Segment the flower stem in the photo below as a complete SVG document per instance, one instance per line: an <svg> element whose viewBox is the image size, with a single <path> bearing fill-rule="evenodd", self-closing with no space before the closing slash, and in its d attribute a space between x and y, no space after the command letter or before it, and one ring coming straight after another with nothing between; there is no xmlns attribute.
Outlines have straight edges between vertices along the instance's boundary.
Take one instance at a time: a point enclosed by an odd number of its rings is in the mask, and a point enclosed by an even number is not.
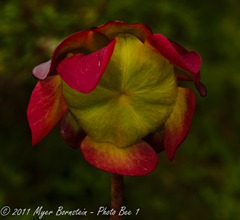
<svg viewBox="0 0 240 220"><path fill-rule="evenodd" d="M121 220L121 216L118 215L121 208L123 204L123 198L124 184L123 177L122 175L112 174L111 181L111 209L116 211L115 215L111 215L110 218L110 220Z"/></svg>

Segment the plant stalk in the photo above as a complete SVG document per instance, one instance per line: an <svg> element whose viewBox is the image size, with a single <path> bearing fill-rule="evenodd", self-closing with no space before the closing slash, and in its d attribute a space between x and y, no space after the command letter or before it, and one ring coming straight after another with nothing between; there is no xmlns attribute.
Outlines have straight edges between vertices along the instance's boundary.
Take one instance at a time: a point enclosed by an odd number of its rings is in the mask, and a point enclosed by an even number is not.
<svg viewBox="0 0 240 220"><path fill-rule="evenodd" d="M112 174L111 179L111 209L117 212L115 212L115 215L110 215L110 220L121 220L121 216L118 215L121 208L123 204L124 194L124 183L123 179L124 179L122 175Z"/></svg>

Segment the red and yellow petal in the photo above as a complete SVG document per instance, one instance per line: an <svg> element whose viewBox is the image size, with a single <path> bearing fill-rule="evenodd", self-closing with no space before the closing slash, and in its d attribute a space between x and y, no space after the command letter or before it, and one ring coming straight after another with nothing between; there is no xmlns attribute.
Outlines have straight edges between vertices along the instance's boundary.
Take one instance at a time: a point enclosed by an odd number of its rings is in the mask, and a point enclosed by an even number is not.
<svg viewBox="0 0 240 220"><path fill-rule="evenodd" d="M27 112L28 121L31 129L32 135L32 145L36 144L43 138L47 135L60 119L67 109L67 107L63 98L62 92L62 88L60 76L52 76L47 78L43 81L39 81L35 87L32 93L28 107Z"/></svg>
<svg viewBox="0 0 240 220"><path fill-rule="evenodd" d="M117 40L113 40L109 45L95 52L85 56L81 54L77 54L62 60L57 69L60 75L65 82L72 88L80 92L84 93L88 93L92 91L96 87L104 72L112 55L116 41Z"/></svg>
<svg viewBox="0 0 240 220"><path fill-rule="evenodd" d="M100 26L93 29L93 30L97 32L101 33L105 35L111 40L121 33L126 34L126 33L134 35L143 42L144 42L147 37L148 36L152 34L151 30L145 25L140 23L128 24L121 21L112 21Z"/></svg>
<svg viewBox="0 0 240 220"><path fill-rule="evenodd" d="M78 123L73 114L69 111L67 111L60 121L60 133L64 140L73 148L79 148L79 146L81 142L86 136L85 132L80 128Z"/></svg>
<svg viewBox="0 0 240 220"><path fill-rule="evenodd" d="M194 93L189 89L179 87L178 95L177 98L175 106L170 116L166 122L165 124L163 136L163 144L165 147L167 155L170 160L173 160L176 150L184 140L190 128L195 106L195 100Z"/></svg>
<svg viewBox="0 0 240 220"><path fill-rule="evenodd" d="M130 147L126 148L120 148L112 144L108 143L97 143L93 141L87 136L81 144L81 149L85 159L91 164L99 169L115 174L125 175L132 176L142 176L147 174L151 172L156 168L158 161L157 155L151 146L146 143L147 142L142 141Z"/></svg>
<svg viewBox="0 0 240 220"><path fill-rule="evenodd" d="M56 69L57 66L62 59L66 57L67 54L71 52L72 53L77 52L75 53L89 54L102 48L108 45L109 41L107 37L100 33L98 33L92 30L85 30L87 31L83 31L75 33L71 35L65 39L58 45L53 54L51 61L48 65L50 64L50 65L47 72L47 68L44 68L45 71L40 70L43 69L43 68L38 67L33 71L33 75L39 79L45 79L48 75L57 74Z"/></svg>
<svg viewBox="0 0 240 220"><path fill-rule="evenodd" d="M193 51L189 51L184 48L180 45L172 41L171 41L161 34L151 34L147 39L145 43L146 45L150 47L154 50L158 52L162 55L177 67L176 70L176 74L178 79L181 80L189 80L193 81L196 87L202 96L206 96L206 89L204 85L200 83L200 69L202 61L200 56L197 52Z"/></svg>
<svg viewBox="0 0 240 220"><path fill-rule="evenodd" d="M191 123L194 111L195 105L195 100L194 93L189 89L178 87L178 94L177 98L176 103L170 116L163 126L162 126L156 131L150 134L143 139L152 146L158 154L161 151L166 150L167 155L169 160L173 160L177 149L184 140L189 130Z"/></svg>

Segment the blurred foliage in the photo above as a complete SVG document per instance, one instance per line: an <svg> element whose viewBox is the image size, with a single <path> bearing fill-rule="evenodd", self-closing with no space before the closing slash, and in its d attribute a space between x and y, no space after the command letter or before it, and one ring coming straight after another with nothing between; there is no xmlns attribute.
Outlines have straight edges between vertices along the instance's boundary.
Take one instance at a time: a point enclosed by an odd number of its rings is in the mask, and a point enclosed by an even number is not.
<svg viewBox="0 0 240 220"><path fill-rule="evenodd" d="M125 205L132 210L140 209L138 216L132 216L128 219L142 219L187 220L191 219L220 220L238 220L240 215L240 135L240 107L239 103L240 87L239 61L240 53L240 18L239 11L240 3L236 0L189 1L185 0L160 1L156 0L141 1L135 0L122 1L104 0L82 0L76 1L54 0L50 1L42 0L0 0L0 104L1 108L0 121L1 125L0 130L0 207L7 205L18 208L35 208L43 205L45 210L56 210L59 205L70 211L77 208L95 211L101 206L109 206L110 188L110 178L109 174L96 169L83 160L80 150L71 150L61 138L57 128L34 148L31 147L31 139L26 117L26 110L31 93L36 81L30 74L34 66L49 59L54 48L63 38L77 31L90 28L104 23L111 20L122 20L126 22L138 22L147 24L155 32L159 32L191 49L197 50L201 55L203 60L202 71L202 78L208 89L208 97L203 99L196 93L196 110L189 136L178 151L174 161L169 163L164 153L159 155L159 166L154 172L144 177L125 177L126 199ZM37 219L27 215L15 217L10 215L4 219ZM108 217L99 217L88 215L85 219L108 219ZM66 217L60 219L71 219L74 217ZM44 219L56 219L52 216Z"/></svg>

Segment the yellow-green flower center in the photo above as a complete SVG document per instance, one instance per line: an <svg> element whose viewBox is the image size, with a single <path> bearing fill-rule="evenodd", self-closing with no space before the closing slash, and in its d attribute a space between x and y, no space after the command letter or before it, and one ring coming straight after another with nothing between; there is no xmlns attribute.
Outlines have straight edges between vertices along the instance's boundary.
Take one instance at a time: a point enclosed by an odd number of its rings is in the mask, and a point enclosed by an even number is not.
<svg viewBox="0 0 240 220"><path fill-rule="evenodd" d="M97 142L108 142L120 147L126 147L130 146L165 123L174 107L177 95L177 84L174 72L173 65L163 57L144 45L139 39L132 35L128 34L119 34L116 38L116 44L111 59L103 76L95 90L88 94L83 94L69 87L67 84L63 83L64 96L70 110L78 121L79 125L88 135L92 139Z"/></svg>

